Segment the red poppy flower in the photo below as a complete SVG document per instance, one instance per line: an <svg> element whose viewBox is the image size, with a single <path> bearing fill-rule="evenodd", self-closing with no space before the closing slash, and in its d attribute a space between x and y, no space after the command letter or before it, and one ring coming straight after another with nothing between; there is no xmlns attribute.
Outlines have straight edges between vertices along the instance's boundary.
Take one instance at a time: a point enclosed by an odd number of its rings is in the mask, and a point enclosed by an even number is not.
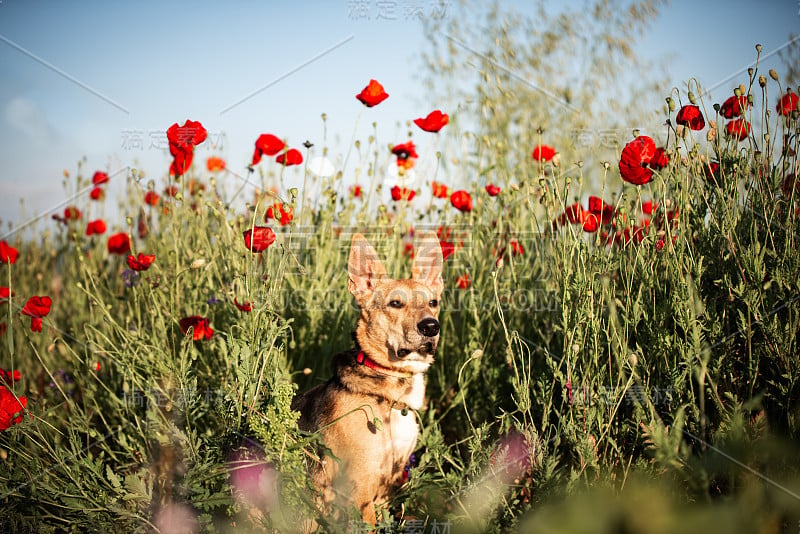
<svg viewBox="0 0 800 534"><path fill-rule="evenodd" d="M750 127L750 123L742 118L741 118L731 121L726 124L726 132L733 137L737 137L739 141L745 140L749 136L751 125Z"/></svg>
<svg viewBox="0 0 800 534"><path fill-rule="evenodd" d="M94 187L90 192L90 199L93 200L98 201L96 200L101 200L105 197L105 193L103 189L102 188L98 186L99 187Z"/></svg>
<svg viewBox="0 0 800 534"><path fill-rule="evenodd" d="M609 224L612 220L616 212L614 207L604 202L601 198L594 196L590 196L588 202L588 212L598 217L603 224Z"/></svg>
<svg viewBox="0 0 800 534"><path fill-rule="evenodd" d="M415 190L403 187L403 189L396 185L391 188L391 196L394 201L398 201L403 200L411 201L414 197L416 193Z"/></svg>
<svg viewBox="0 0 800 534"><path fill-rule="evenodd" d="M175 185L171 185L164 189L164 194L170 196L170 197L174 197L178 194L179 190L179 188Z"/></svg>
<svg viewBox="0 0 800 534"><path fill-rule="evenodd" d="M649 164L650 168L657 170L662 170L668 165L669 161L669 157L663 147L660 147L656 149L654 154Z"/></svg>
<svg viewBox="0 0 800 534"><path fill-rule="evenodd" d="M0 262L10 264L12 264L16 262L18 255L18 250L15 248L9 245L7 241L3 240L0 243Z"/></svg>
<svg viewBox="0 0 800 534"><path fill-rule="evenodd" d="M452 233L452 229L448 227L444 226L441 226L437 228L437 237L441 240L448 240L450 237Z"/></svg>
<svg viewBox="0 0 800 534"><path fill-rule="evenodd" d="M235 297L234 299L234 303L237 308L241 311L245 312L249 312L252 311L252 305L250 302L238 303L238 302Z"/></svg>
<svg viewBox="0 0 800 534"><path fill-rule="evenodd" d="M362 189L360 185L356 184L350 186L349 190L351 195L356 198L360 197L362 192Z"/></svg>
<svg viewBox="0 0 800 534"><path fill-rule="evenodd" d="M703 168L705 176L708 181L712 181L716 179L719 175L719 171L720 167L719 163L715 161L712 161L706 164L705 164Z"/></svg>
<svg viewBox="0 0 800 534"><path fill-rule="evenodd" d="M698 106L689 104L691 105L684 105L679 111L676 117L676 123L690 128L693 130L702 130L705 126L705 120Z"/></svg>
<svg viewBox="0 0 800 534"><path fill-rule="evenodd" d="M289 224L293 218L293 212L290 206L285 210L283 202L275 202L274 205L266 209L265 219L273 219L277 220L284 226Z"/></svg>
<svg viewBox="0 0 800 534"><path fill-rule="evenodd" d="M444 199L448 198L448 189L446 185L435 181L432 184L432 192L434 197L437 198Z"/></svg>
<svg viewBox="0 0 800 534"><path fill-rule="evenodd" d="M191 327L192 331L192 338L194 341L207 340L213 336L213 329L211 329L207 318L199 316L191 316L181 319L179 322L182 333L185 335Z"/></svg>
<svg viewBox="0 0 800 534"><path fill-rule="evenodd" d="M264 155L273 156L281 152L286 146L282 140L273 134L261 134L255 142L255 148L252 160L252 165L258 164Z"/></svg>
<svg viewBox="0 0 800 534"><path fill-rule="evenodd" d="M13 296L14 292L8 287L4 286L0 287L0 302L5 301L9 299Z"/></svg>
<svg viewBox="0 0 800 534"><path fill-rule="evenodd" d="M651 223L650 219L645 219L640 222L640 224L635 226L634 225L632 238L636 244L641 243L648 234L649 232L649 227Z"/></svg>
<svg viewBox="0 0 800 534"><path fill-rule="evenodd" d="M460 276L456 279L456 284L460 289L465 290L469 288L471 284L471 279L469 274L465 273Z"/></svg>
<svg viewBox="0 0 800 534"><path fill-rule="evenodd" d="M427 132L439 132L449 121L449 116L443 113L439 110L434 110L424 118L418 118L413 121L418 127Z"/></svg>
<svg viewBox="0 0 800 534"><path fill-rule="evenodd" d="M279 154L276 158L275 162L288 166L297 165L302 164L303 160L302 154L299 150L292 148L287 151L287 152Z"/></svg>
<svg viewBox="0 0 800 534"><path fill-rule="evenodd" d="M100 171L96 171L93 176L92 181L93 185L97 186L109 182L109 177L107 173Z"/></svg>
<svg viewBox="0 0 800 534"><path fill-rule="evenodd" d="M489 184L486 186L486 190L489 195L493 197L497 196L501 191L500 187L493 184Z"/></svg>
<svg viewBox="0 0 800 534"><path fill-rule="evenodd" d="M455 208L462 212L470 212L472 209L472 199L468 192L464 190L458 190L453 193L450 197L451 203Z"/></svg>
<svg viewBox="0 0 800 534"><path fill-rule="evenodd" d="M27 398L23 396L16 397L13 393L4 386L0 385L0 431L5 431L11 426L21 422L23 418L23 412L27 404Z"/></svg>
<svg viewBox="0 0 800 534"><path fill-rule="evenodd" d="M143 253L139 253L138 258L132 255L128 255L126 260L128 265L132 270L137 271L143 271L149 269L149 268L155 259L155 255L147 255Z"/></svg>
<svg viewBox="0 0 800 534"><path fill-rule="evenodd" d="M172 176L183 176L191 166L193 159L193 152L176 149L176 152L173 154L174 158L169 169L169 174Z"/></svg>
<svg viewBox="0 0 800 534"><path fill-rule="evenodd" d="M74 220L78 220L82 218L82 214L81 210L74 206L67 206L64 211L64 221Z"/></svg>
<svg viewBox="0 0 800 534"><path fill-rule="evenodd" d="M657 211L658 207L657 203L651 200L642 203L642 211L644 214L651 215Z"/></svg>
<svg viewBox="0 0 800 534"><path fill-rule="evenodd" d="M153 191L147 191L144 197L145 204L152 206L157 206L160 199L159 195Z"/></svg>
<svg viewBox="0 0 800 534"><path fill-rule="evenodd" d="M791 197L793 193L797 196L800 192L800 183L796 181L795 174L791 173L786 176L782 182L781 186L781 190L786 197Z"/></svg>
<svg viewBox="0 0 800 534"><path fill-rule="evenodd" d="M22 314L31 317L31 330L35 332L42 332L42 318L49 314L52 302L51 298L48 296L31 296L28 300L21 311Z"/></svg>
<svg viewBox="0 0 800 534"><path fill-rule="evenodd" d="M8 384L21 380L21 374L19 370L6 371L6 370L0 368L0 380Z"/></svg>
<svg viewBox="0 0 800 534"><path fill-rule="evenodd" d="M225 170L226 166L226 163L224 159L214 156L208 157L206 163L208 171L213 172Z"/></svg>
<svg viewBox="0 0 800 534"><path fill-rule="evenodd" d="M623 148L619 164L619 168L622 179L627 182L637 185L642 185L651 181L653 173L651 169L647 168L655 154L656 148L654 141L648 136L640 135L630 142Z"/></svg>
<svg viewBox="0 0 800 534"><path fill-rule="evenodd" d="M167 131L167 137L169 144L170 153L174 159L170 167L170 174L177 176L183 175L192 163L194 147L205 141L207 137L207 132L200 122L188 120L187 119L182 127L176 123L169 127Z"/></svg>
<svg viewBox="0 0 800 534"><path fill-rule="evenodd" d="M600 217L590 212L585 215L582 227L585 232L590 233L597 231L599 225Z"/></svg>
<svg viewBox="0 0 800 534"><path fill-rule="evenodd" d="M572 224L581 223L584 221L585 215L585 211L581 204L576 202L576 203L566 207L564 212L559 218L559 222L563 225L568 222Z"/></svg>
<svg viewBox="0 0 800 534"><path fill-rule="evenodd" d="M105 222L101 219L97 219L88 223L85 234L88 236L95 235L100 235L106 232L107 227Z"/></svg>
<svg viewBox="0 0 800 534"><path fill-rule="evenodd" d="M776 106L776 111L780 114L784 116L790 115L794 111L798 109L798 96L796 93L786 92L779 100Z"/></svg>
<svg viewBox="0 0 800 534"><path fill-rule="evenodd" d="M373 79L371 79L369 83L360 93L355 96L360 101L367 107L373 107L379 104L389 97L380 83Z"/></svg>
<svg viewBox="0 0 800 534"><path fill-rule="evenodd" d="M264 226L255 226L255 227L247 230L243 233L245 246L249 250L254 253L259 253L265 250L275 242L276 237L274 232L271 228Z"/></svg>
<svg viewBox="0 0 800 534"><path fill-rule="evenodd" d="M532 154L533 159L537 162L542 162L540 161L548 162L552 160L556 153L555 149L547 145L538 145L533 149Z"/></svg>
<svg viewBox="0 0 800 534"><path fill-rule="evenodd" d="M393 146L391 151L397 158L397 165L400 167L409 168L414 165L412 160L418 158L413 141L408 141L408 142L396 145Z"/></svg>
<svg viewBox="0 0 800 534"><path fill-rule="evenodd" d="M442 250L443 261L447 259L454 254L455 250L455 243L448 241L440 241L441 250Z"/></svg>
<svg viewBox="0 0 800 534"><path fill-rule="evenodd" d="M727 98L720 108L720 114L727 119L731 119L739 116L748 109L749 104L747 98L744 96L738 96L734 95Z"/></svg>
<svg viewBox="0 0 800 534"><path fill-rule="evenodd" d="M192 151L194 147L204 142L207 138L207 131L199 121L192 121L187 119L182 127L175 123L167 129L167 138L170 146L183 151Z"/></svg>
<svg viewBox="0 0 800 534"><path fill-rule="evenodd" d="M127 234L123 232L119 232L109 237L107 247L110 254L126 255L130 252L131 246L129 238Z"/></svg>
<svg viewBox="0 0 800 534"><path fill-rule="evenodd" d="M512 239L509 243L511 250L514 255L520 255L524 254L524 249L522 245L517 241Z"/></svg>
<svg viewBox="0 0 800 534"><path fill-rule="evenodd" d="M403 252L404 256L409 256L407 257L413 258L414 256L414 247L412 243L408 242L404 244L404 248Z"/></svg>

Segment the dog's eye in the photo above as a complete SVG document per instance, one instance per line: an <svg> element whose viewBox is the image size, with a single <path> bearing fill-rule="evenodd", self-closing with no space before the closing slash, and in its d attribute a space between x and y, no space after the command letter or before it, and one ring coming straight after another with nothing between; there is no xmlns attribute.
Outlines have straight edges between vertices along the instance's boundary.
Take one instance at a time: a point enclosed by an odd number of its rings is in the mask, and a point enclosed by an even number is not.
<svg viewBox="0 0 800 534"><path fill-rule="evenodd" d="M438 300L434 300L436 299L429 301L429 307L434 308L438 307Z"/></svg>
<svg viewBox="0 0 800 534"><path fill-rule="evenodd" d="M403 303L399 300L396 299L391 301L388 304L389 307L396 308L398 309L403 307Z"/></svg>

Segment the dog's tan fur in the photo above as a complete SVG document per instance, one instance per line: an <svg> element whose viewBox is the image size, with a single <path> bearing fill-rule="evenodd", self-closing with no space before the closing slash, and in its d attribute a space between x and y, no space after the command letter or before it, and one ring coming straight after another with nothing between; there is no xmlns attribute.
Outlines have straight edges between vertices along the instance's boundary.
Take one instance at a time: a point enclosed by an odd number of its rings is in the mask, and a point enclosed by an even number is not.
<svg viewBox="0 0 800 534"><path fill-rule="evenodd" d="M374 249L360 233L353 236L348 266L349 288L361 309L355 336L357 348L333 356L333 378L294 399L293 408L301 412L300 429L319 432L334 458L327 457L313 468L314 484L321 489L326 503L354 504L361 512L364 522L376 523L376 506L384 503L402 480L403 469L415 447L419 430L414 411L424 406L424 374L431 364L438 341L438 303L443 289L441 248L437 236L431 231L424 236L417 249L410 280L391 280ZM377 365L369 366L356 360L360 350Z"/></svg>

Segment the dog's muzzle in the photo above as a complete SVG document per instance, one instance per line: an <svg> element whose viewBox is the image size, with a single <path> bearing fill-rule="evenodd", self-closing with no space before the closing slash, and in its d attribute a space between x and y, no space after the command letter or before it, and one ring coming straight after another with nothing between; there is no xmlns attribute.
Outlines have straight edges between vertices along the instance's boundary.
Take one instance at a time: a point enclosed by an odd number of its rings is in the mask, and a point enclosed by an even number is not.
<svg viewBox="0 0 800 534"><path fill-rule="evenodd" d="M434 337L438 335L440 331L440 324L436 319L432 318L426 318L421 321L417 324L418 332L422 335L426 337Z"/></svg>

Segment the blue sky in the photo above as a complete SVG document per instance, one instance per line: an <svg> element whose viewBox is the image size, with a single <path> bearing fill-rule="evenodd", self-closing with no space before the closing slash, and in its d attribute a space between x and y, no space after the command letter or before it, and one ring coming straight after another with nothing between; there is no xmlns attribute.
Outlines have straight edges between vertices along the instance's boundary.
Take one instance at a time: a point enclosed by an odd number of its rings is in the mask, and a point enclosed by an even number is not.
<svg viewBox="0 0 800 534"><path fill-rule="evenodd" d="M430 16L447 17L453 13L452 0L442 8L433 0L290 2L81 2L0 0L0 160L3 236L10 220L16 224L56 206L64 198L62 170L75 171L77 162L85 155L87 175L98 169L111 172L131 166L142 168L159 182L171 159L150 139L171 124L189 119L202 121L232 170L244 173L256 136L267 131L289 139L291 146L300 146L307 138L321 147L323 130L320 114L328 113L328 144L347 146L357 123L358 137L364 140L377 120L382 143L394 142L401 123L439 107L419 87L420 52L426 45L420 26L405 10L413 6ZM766 54L786 44L790 32L800 33L800 2L796 0L756 3L750 1L702 2L681 0L664 7L638 48L643 57L664 60L669 78L679 88L692 75L708 86L720 84L714 95L719 102L745 77L741 73L755 57L753 45L758 41ZM383 105L367 110L353 97L372 77L381 81L391 96ZM763 73L772 66L781 70L777 55L762 62ZM533 11L532 2L513 2L515 9ZM130 147L131 136L142 138L143 148ZM198 163L214 152L207 148L198 152ZM20 211L18 199L24 199L25 209Z"/></svg>

